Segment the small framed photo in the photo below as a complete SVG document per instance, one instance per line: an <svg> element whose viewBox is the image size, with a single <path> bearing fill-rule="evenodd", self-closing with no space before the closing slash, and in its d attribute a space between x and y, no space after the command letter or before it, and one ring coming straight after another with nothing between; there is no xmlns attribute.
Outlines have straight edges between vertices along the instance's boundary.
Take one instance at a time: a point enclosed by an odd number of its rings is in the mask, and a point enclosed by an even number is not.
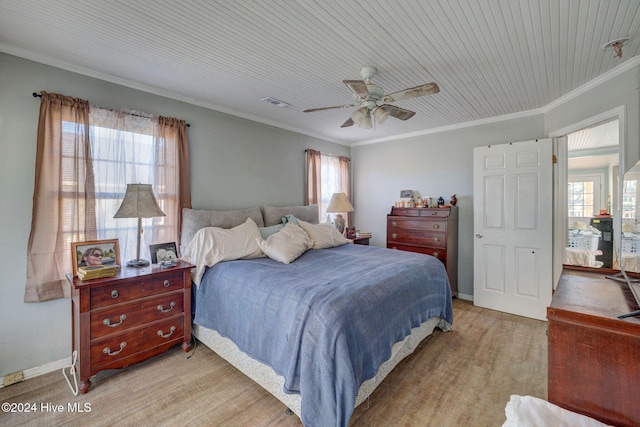
<svg viewBox="0 0 640 427"><path fill-rule="evenodd" d="M151 262L155 264L167 262L171 262L175 263L178 259L178 253L175 241L168 243L154 244L149 246L151 258Z"/></svg>
<svg viewBox="0 0 640 427"><path fill-rule="evenodd" d="M346 238L351 239L355 239L356 237L356 231L355 227L346 227L345 232Z"/></svg>
<svg viewBox="0 0 640 427"><path fill-rule="evenodd" d="M73 277L77 276L77 270L80 266L103 265L120 265L120 261L119 244L117 239L100 240L81 242L75 242L71 243Z"/></svg>
<svg viewBox="0 0 640 427"><path fill-rule="evenodd" d="M413 196L413 191L411 190L401 190L400 198L412 198Z"/></svg>

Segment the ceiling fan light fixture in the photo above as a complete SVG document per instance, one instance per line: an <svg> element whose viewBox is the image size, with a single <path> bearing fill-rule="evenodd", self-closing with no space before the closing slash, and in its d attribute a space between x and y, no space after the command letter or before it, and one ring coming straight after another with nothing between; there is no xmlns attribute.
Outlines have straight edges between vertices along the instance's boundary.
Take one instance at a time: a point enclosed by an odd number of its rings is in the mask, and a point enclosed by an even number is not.
<svg viewBox="0 0 640 427"><path fill-rule="evenodd" d="M377 122L381 124L385 122L388 118L390 114L389 112L379 107L377 107L373 110L373 114Z"/></svg>
<svg viewBox="0 0 640 427"><path fill-rule="evenodd" d="M352 120L361 127L363 127L361 125L368 115L368 109L365 107L361 107L354 111L351 115Z"/></svg>
<svg viewBox="0 0 640 427"><path fill-rule="evenodd" d="M358 124L360 128L367 129L373 128L372 127L372 120L371 115L367 114L366 115L360 123Z"/></svg>

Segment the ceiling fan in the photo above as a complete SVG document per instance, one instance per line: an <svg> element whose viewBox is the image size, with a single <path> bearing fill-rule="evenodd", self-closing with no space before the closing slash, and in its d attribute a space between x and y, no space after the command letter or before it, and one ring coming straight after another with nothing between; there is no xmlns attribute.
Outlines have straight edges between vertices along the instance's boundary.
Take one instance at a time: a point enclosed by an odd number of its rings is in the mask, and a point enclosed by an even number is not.
<svg viewBox="0 0 640 427"><path fill-rule="evenodd" d="M352 91L355 103L339 106L305 109L305 113L331 109L359 106L351 115L349 119L340 126L348 127L354 124L366 129L371 128L374 119L381 124L390 116L403 120L407 120L415 115L415 112L392 105L390 103L402 100L432 94L440 92L437 84L433 82L391 93L384 95L384 89L372 82L372 77L377 73L377 69L372 66L362 67L360 74L363 80L344 80L345 85Z"/></svg>

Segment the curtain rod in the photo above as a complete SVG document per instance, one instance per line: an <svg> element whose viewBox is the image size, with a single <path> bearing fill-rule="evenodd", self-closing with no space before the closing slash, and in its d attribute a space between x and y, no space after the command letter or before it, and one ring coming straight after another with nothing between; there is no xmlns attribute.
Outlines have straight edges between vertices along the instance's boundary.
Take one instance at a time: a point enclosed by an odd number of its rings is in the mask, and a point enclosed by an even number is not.
<svg viewBox="0 0 640 427"><path fill-rule="evenodd" d="M305 153L311 150L311 151L315 151L319 152L324 155L334 157L344 157L348 159L350 162L350 158L347 156L338 155L330 153L326 153L318 150L312 149L305 149Z"/></svg>
<svg viewBox="0 0 640 427"><path fill-rule="evenodd" d="M42 95L35 92L33 92L32 95L34 98L38 97L42 97ZM141 115L131 113L126 113L129 115L139 117L146 117ZM185 124L186 127L190 127L190 124L188 123Z"/></svg>

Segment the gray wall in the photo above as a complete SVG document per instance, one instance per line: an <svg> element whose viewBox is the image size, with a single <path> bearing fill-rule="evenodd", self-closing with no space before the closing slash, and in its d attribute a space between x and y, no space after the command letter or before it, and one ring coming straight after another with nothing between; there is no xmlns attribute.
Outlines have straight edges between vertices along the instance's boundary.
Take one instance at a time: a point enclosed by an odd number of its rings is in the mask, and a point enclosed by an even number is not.
<svg viewBox="0 0 640 427"><path fill-rule="evenodd" d="M192 201L194 208L230 209L267 204L279 205L300 204L304 203L304 149L311 148L340 155L350 155L348 147L272 127L185 103L121 86L8 55L0 53L0 138L2 150L0 157L0 198L2 202L0 209L0 258L5 263L0 279L0 377L13 372L37 367L69 357L71 352L71 304L69 299L27 304L23 303L27 244L30 230L39 103L31 94L43 90L86 99L93 104L108 108L127 108L185 119L192 126L188 129L191 161Z"/></svg>

